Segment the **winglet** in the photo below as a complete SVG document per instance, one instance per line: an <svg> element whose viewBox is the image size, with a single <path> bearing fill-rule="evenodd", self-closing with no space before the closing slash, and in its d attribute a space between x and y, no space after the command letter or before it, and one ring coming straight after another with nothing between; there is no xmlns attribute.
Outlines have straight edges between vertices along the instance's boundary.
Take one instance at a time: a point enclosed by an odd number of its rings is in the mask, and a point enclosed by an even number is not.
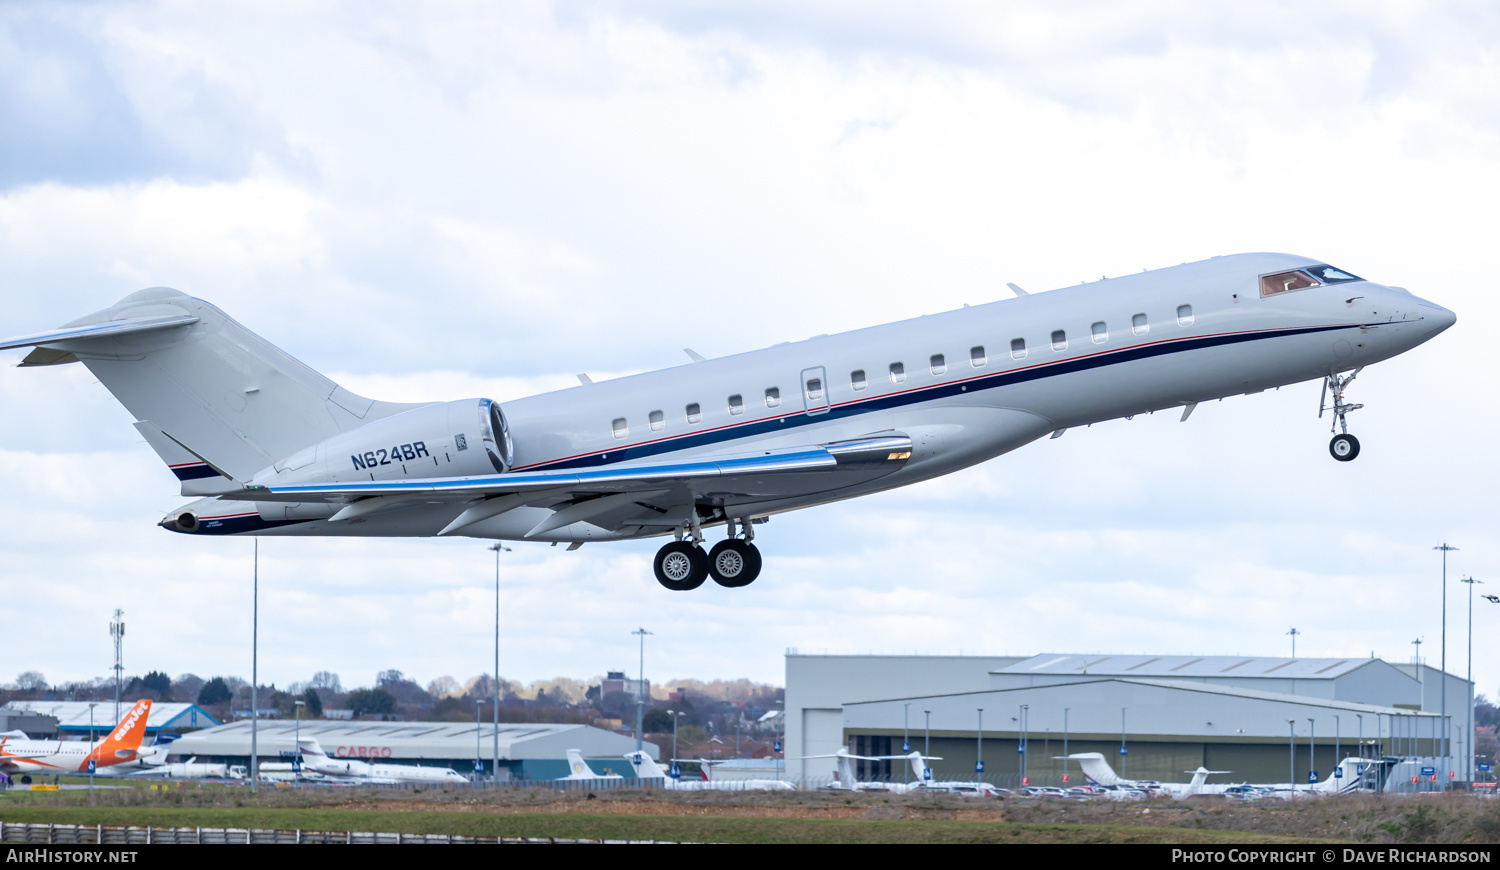
<svg viewBox="0 0 1500 870"><path fill-rule="evenodd" d="M1018 297L1023 297L1030 294L1014 283L1007 282L1007 287Z"/></svg>
<svg viewBox="0 0 1500 870"><path fill-rule="evenodd" d="M705 361L705 357L699 354L690 348L683 348L684 351L694 364Z"/></svg>
<svg viewBox="0 0 1500 870"><path fill-rule="evenodd" d="M591 385L593 382L589 376L585 373L578 373L577 377L581 385Z"/></svg>

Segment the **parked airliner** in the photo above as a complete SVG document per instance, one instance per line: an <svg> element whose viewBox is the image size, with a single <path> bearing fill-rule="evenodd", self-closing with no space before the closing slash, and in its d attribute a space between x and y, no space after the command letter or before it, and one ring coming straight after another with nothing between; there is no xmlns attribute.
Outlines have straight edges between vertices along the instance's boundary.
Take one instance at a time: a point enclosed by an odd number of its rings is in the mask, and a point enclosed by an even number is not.
<svg viewBox="0 0 1500 870"><path fill-rule="evenodd" d="M10 774L65 774L88 773L91 760L96 769L131 763L136 760L145 735L152 702L147 698L135 702L109 734L97 742L28 739L23 732L9 732L0 736L0 770Z"/></svg>
<svg viewBox="0 0 1500 870"><path fill-rule="evenodd" d="M500 403L485 398L409 405L380 402L351 393L280 351L208 303L167 288L149 288L61 328L0 342L0 348L33 347L22 367L82 362L137 420L136 427L181 482L182 495L200 497L159 521L168 530L197 535L467 536L492 539L582 543L672 535L654 558L655 576L670 590L694 589L710 577L723 586L746 586L762 568L754 528L774 514L902 486L972 466L1048 435L1106 420L1174 408L1186 419L1201 402L1312 380L1323 380L1335 460L1352 461L1361 447L1347 427L1349 385L1363 368L1418 346L1455 323L1453 311L1315 260L1284 254L1240 254L1035 294L939 314L730 356L646 373ZM727 533L707 554L701 546L710 526Z"/></svg>

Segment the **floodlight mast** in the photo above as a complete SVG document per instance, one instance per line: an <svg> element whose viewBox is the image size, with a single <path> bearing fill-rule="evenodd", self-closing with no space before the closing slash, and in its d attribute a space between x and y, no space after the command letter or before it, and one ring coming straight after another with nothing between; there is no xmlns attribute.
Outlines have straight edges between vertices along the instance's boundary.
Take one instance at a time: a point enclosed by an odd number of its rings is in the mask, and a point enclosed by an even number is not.
<svg viewBox="0 0 1500 870"><path fill-rule="evenodd" d="M641 627L631 633L640 636L640 653L637 692L636 749L638 753L642 750L642 733L645 698L644 663L644 637L653 633L642 628Z"/></svg>
<svg viewBox="0 0 1500 870"><path fill-rule="evenodd" d="M114 721L118 722L120 718L121 688L122 680L122 641L125 630L122 610L116 609L109 627L114 647L115 661L113 668L116 679L114 707Z"/></svg>
<svg viewBox="0 0 1500 870"><path fill-rule="evenodd" d="M1446 661L1446 560L1448 552L1459 550L1445 543L1432 549L1442 551L1442 576L1441 597L1442 625L1440 661L1440 669L1441 673L1440 686L1441 707L1440 712L1442 722L1447 723L1446 702L1446 684L1447 680ZM1445 761L1448 756L1448 745L1450 733L1445 724L1441 750ZM1450 778L1444 778L1444 791L1449 791Z"/></svg>
<svg viewBox="0 0 1500 870"><path fill-rule="evenodd" d="M498 716L500 701L499 655L500 635L500 552L511 552L511 549L498 542L489 548L496 553L495 584L496 595L495 600L494 691L492 747L493 754L492 769L492 780L498 782L499 751L498 746Z"/></svg>
<svg viewBox="0 0 1500 870"><path fill-rule="evenodd" d="M1469 684L1468 719L1464 743L1464 764L1467 782L1473 783L1475 774L1474 766L1474 697L1472 671L1472 636L1473 590L1474 584L1484 584L1471 576L1460 580L1469 587L1468 598L1467 656L1468 660L1466 680Z"/></svg>

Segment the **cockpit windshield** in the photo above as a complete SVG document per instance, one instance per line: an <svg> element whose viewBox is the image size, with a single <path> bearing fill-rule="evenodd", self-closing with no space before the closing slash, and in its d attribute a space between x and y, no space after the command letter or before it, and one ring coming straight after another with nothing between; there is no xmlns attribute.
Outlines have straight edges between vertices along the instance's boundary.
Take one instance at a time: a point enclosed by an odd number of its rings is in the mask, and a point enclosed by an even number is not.
<svg viewBox="0 0 1500 870"><path fill-rule="evenodd" d="M1347 272L1325 264L1309 267L1305 270L1321 282L1327 284L1333 284L1360 281L1365 280Z"/></svg>
<svg viewBox="0 0 1500 870"><path fill-rule="evenodd" d="M1311 287L1320 286L1320 282L1304 270L1293 270L1264 276L1261 279L1261 295L1265 297L1304 289Z"/></svg>

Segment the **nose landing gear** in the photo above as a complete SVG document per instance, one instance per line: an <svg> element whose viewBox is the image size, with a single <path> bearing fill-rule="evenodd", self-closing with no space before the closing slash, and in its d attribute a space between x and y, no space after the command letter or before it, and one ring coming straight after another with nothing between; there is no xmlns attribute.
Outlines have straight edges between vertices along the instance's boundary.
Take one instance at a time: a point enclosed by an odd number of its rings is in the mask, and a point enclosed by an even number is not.
<svg viewBox="0 0 1500 870"><path fill-rule="evenodd" d="M1352 461L1359 455L1360 447L1358 439L1347 432L1346 414L1364 408L1362 404L1347 403L1344 399L1344 392L1361 371L1362 367L1356 369L1346 377L1335 374L1329 375L1325 378L1323 394L1320 398L1319 418L1327 411L1333 411L1333 422L1330 430L1338 432L1330 441L1329 450L1334 459L1344 462ZM1327 397L1332 393L1332 406L1326 405Z"/></svg>

